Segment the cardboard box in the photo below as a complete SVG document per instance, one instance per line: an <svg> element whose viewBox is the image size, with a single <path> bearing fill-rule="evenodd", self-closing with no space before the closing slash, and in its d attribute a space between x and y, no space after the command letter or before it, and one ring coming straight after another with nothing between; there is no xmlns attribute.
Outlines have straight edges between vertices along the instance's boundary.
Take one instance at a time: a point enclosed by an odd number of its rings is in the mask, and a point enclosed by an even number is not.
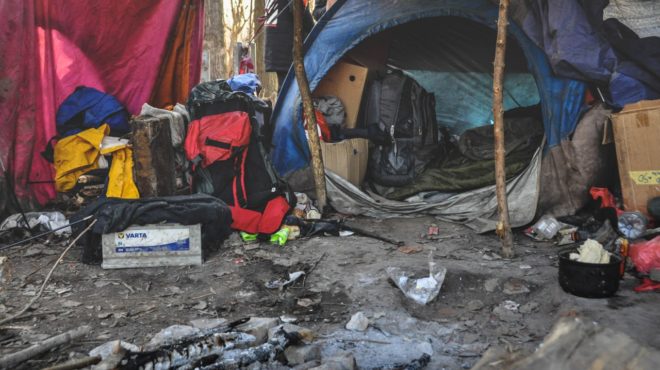
<svg viewBox="0 0 660 370"><path fill-rule="evenodd" d="M644 101L625 106L621 112L612 116L612 124L624 205L625 210L641 212L648 216L647 205L649 200L660 195L660 100Z"/></svg>
<svg viewBox="0 0 660 370"><path fill-rule="evenodd" d="M338 97L344 105L346 116L345 127L350 128L355 128L367 75L367 68L344 62L340 62L331 68L327 75L323 78L317 87L314 91L313 96L318 97L330 95Z"/></svg>
<svg viewBox="0 0 660 370"><path fill-rule="evenodd" d="M366 174L368 158L368 151L369 141L366 139L357 138L355 139L350 139L335 143L331 143L321 142L321 149L324 166L354 185L359 187L363 181Z"/></svg>

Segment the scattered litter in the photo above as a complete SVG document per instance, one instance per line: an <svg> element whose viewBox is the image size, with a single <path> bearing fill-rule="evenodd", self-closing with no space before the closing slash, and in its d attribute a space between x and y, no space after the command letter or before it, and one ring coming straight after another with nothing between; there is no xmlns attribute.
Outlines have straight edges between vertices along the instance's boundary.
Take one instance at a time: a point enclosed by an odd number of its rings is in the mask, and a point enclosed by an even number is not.
<svg viewBox="0 0 660 370"><path fill-rule="evenodd" d="M70 235L72 231L70 227L65 227L70 223L61 212L27 212L23 213L14 214L6 218L0 225L0 231L13 229L16 228L26 228L33 229L38 226L40 226L46 231L51 231L55 230L54 233L59 236L63 236ZM27 219L27 226L25 223L25 219Z"/></svg>
<svg viewBox="0 0 660 370"><path fill-rule="evenodd" d="M283 226L280 230L275 233L271 234L270 239L270 243L276 245L280 246L284 246L286 243L288 239L289 235L289 228Z"/></svg>
<svg viewBox="0 0 660 370"><path fill-rule="evenodd" d="M431 224L428 229L427 234L429 236L435 236L439 235L439 229L438 225L434 224Z"/></svg>
<svg viewBox="0 0 660 370"><path fill-rule="evenodd" d="M423 251L423 247L418 245L405 245L407 246L402 246L397 249L400 252L406 254L414 254Z"/></svg>
<svg viewBox="0 0 660 370"><path fill-rule="evenodd" d="M578 248L578 253L570 253L569 258L572 260L585 263L600 264L608 264L610 261L610 254L606 251L600 243L591 239L589 239Z"/></svg>
<svg viewBox="0 0 660 370"><path fill-rule="evenodd" d="M317 208L313 205L311 199L304 193L300 193L296 192L295 195L297 199L297 203L294 211L294 215L301 218L309 220L316 220L321 219L321 214Z"/></svg>
<svg viewBox="0 0 660 370"><path fill-rule="evenodd" d="M296 323L298 320L298 318L294 316L290 315L284 315L280 316L280 321L282 321L284 323Z"/></svg>
<svg viewBox="0 0 660 370"><path fill-rule="evenodd" d="M283 225L282 229L287 229L289 233L288 236L288 240L294 240L300 238L301 234L301 231L299 226L295 225Z"/></svg>
<svg viewBox="0 0 660 370"><path fill-rule="evenodd" d="M265 283L266 288L271 289L281 289L287 286L292 284L304 275L305 275L305 271L298 271L289 274L289 280L280 279L272 280Z"/></svg>
<svg viewBox="0 0 660 370"><path fill-rule="evenodd" d="M630 246L630 257L638 272L647 274L656 269L660 269L660 235L651 240L637 243Z"/></svg>
<svg viewBox="0 0 660 370"><path fill-rule="evenodd" d="M339 236L342 237L352 236L355 235L355 232L350 230L340 230L339 232Z"/></svg>
<svg viewBox="0 0 660 370"><path fill-rule="evenodd" d="M631 239L636 239L641 237L645 233L648 222L646 218L642 213L638 212L624 212L619 216L617 225L619 230L626 238Z"/></svg>
<svg viewBox="0 0 660 370"><path fill-rule="evenodd" d="M532 266L530 265L524 264L519 266L519 268L522 270L527 270L532 269Z"/></svg>
<svg viewBox="0 0 660 370"><path fill-rule="evenodd" d="M551 216L544 216L532 226L532 230L536 237L541 239L548 240L552 239L565 224L560 222Z"/></svg>
<svg viewBox="0 0 660 370"><path fill-rule="evenodd" d="M518 309L520 305L514 301L508 300L507 300L503 302L503 306L502 307L508 310L516 312Z"/></svg>
<svg viewBox="0 0 660 370"><path fill-rule="evenodd" d="M243 242L247 244L254 243L258 242L258 234L253 234L241 231L239 234Z"/></svg>
<svg viewBox="0 0 660 370"><path fill-rule="evenodd" d="M365 316L363 312L359 311L353 315L349 321L345 326L347 330L356 331L364 331L368 328L369 324L369 319Z"/></svg>
<svg viewBox="0 0 660 370"><path fill-rule="evenodd" d="M408 274L398 267L391 267L387 268L387 273L389 277L406 296L418 303L424 305L435 299L440 290L446 274L447 269L443 267L437 268L435 263L432 259L431 253L429 256L429 276L417 279L412 279Z"/></svg>
<svg viewBox="0 0 660 370"><path fill-rule="evenodd" d="M106 319L112 316L112 312L105 312L97 314L97 318L102 319Z"/></svg>

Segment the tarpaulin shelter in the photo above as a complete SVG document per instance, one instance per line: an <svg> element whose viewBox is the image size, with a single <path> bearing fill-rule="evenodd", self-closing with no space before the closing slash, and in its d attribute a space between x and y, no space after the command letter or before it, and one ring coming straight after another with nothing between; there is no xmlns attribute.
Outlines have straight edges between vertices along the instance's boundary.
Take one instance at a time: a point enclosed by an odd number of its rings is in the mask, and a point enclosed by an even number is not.
<svg viewBox="0 0 660 370"><path fill-rule="evenodd" d="M203 0L147 0L143 1L121 0L94 2L82 0L26 0L0 2L0 49L0 159L10 178L0 177L0 213L5 207L8 183L12 186L20 202L27 204L43 203L55 197L52 167L40 155L49 139L55 135L55 113L60 103L80 85L90 86L113 95L133 114L139 114L142 104L146 102L159 106L186 100L188 91L199 81L203 32Z"/></svg>
<svg viewBox="0 0 660 370"><path fill-rule="evenodd" d="M365 42L387 32L406 39L401 45L401 55L407 58L397 60L395 41L390 52L388 63L403 69L436 95L439 122L453 120L450 124L458 132L472 124L487 124L490 105L491 82L492 56L484 55L471 44L482 39L491 40L494 49L497 2L486 0L416 0L384 2L372 0L340 0L324 15L305 41L305 66L311 89L315 88L332 67L345 55ZM637 84L637 96L617 96L621 99L654 98L660 89L627 75L625 84L616 85L620 59L611 46L598 31L597 13L601 14L608 1L586 2L579 0L513 1L509 29L511 49L527 62L522 65L513 64L514 72L521 72L519 76L507 76L505 107L513 102L540 100L546 139L546 151L558 146L573 133L583 112L587 82L614 89ZM330 173L328 178L330 199L336 208L354 213L378 215L410 213L424 211L456 220L484 220L495 214L494 192L487 189L434 204L422 203L413 205L374 199ZM301 119L299 90L291 71L282 87L273 115L274 128L272 159L277 170L284 176L290 178L308 168L310 156ZM539 186L540 152L527 170L508 185L514 226L529 222L535 213ZM445 46L439 49L428 58L424 54L433 44ZM451 69L450 65L471 66L469 70ZM430 41L415 50L415 45L425 40ZM443 106L443 96L450 102ZM658 20L648 23L652 26L658 24ZM457 93L462 99L451 99Z"/></svg>

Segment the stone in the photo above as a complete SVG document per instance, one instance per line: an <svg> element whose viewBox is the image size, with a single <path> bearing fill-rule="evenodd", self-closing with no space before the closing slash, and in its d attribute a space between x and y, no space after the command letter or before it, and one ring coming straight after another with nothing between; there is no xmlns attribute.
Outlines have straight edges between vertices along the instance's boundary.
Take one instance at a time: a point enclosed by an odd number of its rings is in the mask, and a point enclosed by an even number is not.
<svg viewBox="0 0 660 370"><path fill-rule="evenodd" d="M70 300L66 300L62 303L62 307L69 308L73 308L82 305L82 303L77 301Z"/></svg>
<svg viewBox="0 0 660 370"><path fill-rule="evenodd" d="M309 370L356 370L357 366L355 359L351 353L345 352L331 357L323 358L322 365L315 367Z"/></svg>
<svg viewBox="0 0 660 370"><path fill-rule="evenodd" d="M204 330L208 330L217 328L227 324L227 320L222 318L203 318L199 319L195 319L188 322L194 327Z"/></svg>
<svg viewBox="0 0 660 370"><path fill-rule="evenodd" d="M467 333L463 335L462 342L464 344L471 344L476 342L479 340L479 336L476 334L471 333Z"/></svg>
<svg viewBox="0 0 660 370"><path fill-rule="evenodd" d="M525 285L523 281L518 279L508 279L503 285L503 292L508 295L515 295L528 293L530 292L529 288Z"/></svg>
<svg viewBox="0 0 660 370"><path fill-rule="evenodd" d="M494 292L498 287L499 285L499 279L497 278L490 278L485 281L484 286L485 290L490 293Z"/></svg>
<svg viewBox="0 0 660 370"><path fill-rule="evenodd" d="M518 321L522 319L522 315L518 311L518 305L511 301L504 301L493 309L493 313L501 320L507 322L514 322Z"/></svg>
<svg viewBox="0 0 660 370"><path fill-rule="evenodd" d="M282 328L285 332L289 333L291 332L295 332L299 333L304 341L311 342L316 336L314 332L306 328L301 327L290 323L284 323L284 324L273 327L268 330L268 340L272 339L278 331Z"/></svg>
<svg viewBox="0 0 660 370"><path fill-rule="evenodd" d="M256 338L255 344L258 345L265 343L269 336L269 330L275 327L279 324L279 318L272 318L252 317L249 321L236 327L236 330L252 335Z"/></svg>
<svg viewBox="0 0 660 370"><path fill-rule="evenodd" d="M111 355L116 346L120 346L126 350L129 350L134 352L138 352L141 350L139 346L127 342L114 340L114 341L107 342L98 346L91 350L88 354L90 356L99 356L103 359Z"/></svg>
<svg viewBox="0 0 660 370"><path fill-rule="evenodd" d="M321 359L321 350L319 345L315 344L311 344L307 345L300 345L290 346L283 352L287 360L289 365L297 365L312 361L316 361Z"/></svg>
<svg viewBox="0 0 660 370"><path fill-rule="evenodd" d="M175 342L176 341L183 338L199 334L202 333L200 329L191 326L183 325L173 325L164 329L163 329L154 336L146 345L147 349L152 349ZM115 314L115 318L119 315Z"/></svg>
<svg viewBox="0 0 660 370"><path fill-rule="evenodd" d="M537 302L532 301L520 306L519 311L520 312L524 314L528 314L534 312L538 310L540 306Z"/></svg>
<svg viewBox="0 0 660 370"><path fill-rule="evenodd" d="M347 330L356 331L365 331L369 324L369 319L365 316L363 312L359 311L353 315L349 321L345 326Z"/></svg>
<svg viewBox="0 0 660 370"><path fill-rule="evenodd" d="M467 309L471 311L476 311L480 310L484 307L484 303L480 300L472 300L467 303Z"/></svg>
<svg viewBox="0 0 660 370"><path fill-rule="evenodd" d="M309 370L315 367L321 366L320 365L320 361L318 360L316 361L311 361L298 365L295 366L291 369L296 370Z"/></svg>

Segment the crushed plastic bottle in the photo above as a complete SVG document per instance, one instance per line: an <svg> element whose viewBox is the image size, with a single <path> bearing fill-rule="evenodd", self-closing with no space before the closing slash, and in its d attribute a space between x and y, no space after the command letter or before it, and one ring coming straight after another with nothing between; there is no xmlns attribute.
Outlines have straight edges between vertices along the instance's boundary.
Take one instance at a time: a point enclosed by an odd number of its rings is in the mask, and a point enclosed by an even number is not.
<svg viewBox="0 0 660 370"><path fill-rule="evenodd" d="M552 216L544 216L532 227L534 232L538 235L546 239L551 239L555 237L562 226L562 224Z"/></svg>
<svg viewBox="0 0 660 370"><path fill-rule="evenodd" d="M631 239L635 239L640 238L644 234L646 230L646 226L648 222L645 216L639 212L624 212L619 216L617 225L619 230L626 238Z"/></svg>

